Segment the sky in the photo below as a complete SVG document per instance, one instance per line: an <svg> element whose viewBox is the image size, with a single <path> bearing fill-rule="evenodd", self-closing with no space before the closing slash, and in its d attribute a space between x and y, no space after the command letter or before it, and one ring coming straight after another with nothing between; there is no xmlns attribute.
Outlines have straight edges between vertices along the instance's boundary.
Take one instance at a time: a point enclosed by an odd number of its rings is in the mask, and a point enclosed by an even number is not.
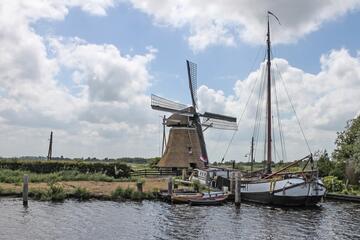
<svg viewBox="0 0 360 240"><path fill-rule="evenodd" d="M54 131L54 155L70 157L159 157L161 140L161 112L152 110L150 106L150 93L187 104L191 102L187 80L185 60L188 59L198 64L198 85L199 109L239 117L239 128L229 146L233 132L212 129L206 130L205 135L210 162L218 161L225 156L225 160L247 161L245 155L249 152L258 95L249 96L262 71L266 34L266 13L269 9L279 17L281 25L271 18L274 76L279 88L279 103L287 155L286 161L301 158L309 153L286 94L286 87L312 152L325 149L332 153L337 132L343 130L347 121L360 114L360 36L358 29L360 18L360 0L352 0L255 1L247 0L199 1L131 0L36 0L32 1L16 0L0 2L0 155L8 157L29 155L34 156L46 156L50 131Z"/></svg>

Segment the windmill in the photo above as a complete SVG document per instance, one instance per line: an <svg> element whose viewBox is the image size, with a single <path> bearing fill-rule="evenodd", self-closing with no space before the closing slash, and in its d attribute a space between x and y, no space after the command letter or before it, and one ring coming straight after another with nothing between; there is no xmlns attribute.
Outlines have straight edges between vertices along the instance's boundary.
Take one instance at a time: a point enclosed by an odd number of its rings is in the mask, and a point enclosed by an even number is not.
<svg viewBox="0 0 360 240"><path fill-rule="evenodd" d="M192 104L190 106L172 101L153 94L151 96L151 105L152 109L162 111L174 113L169 117L164 119L163 126L171 127L165 151L157 167L186 168L190 167L205 168L208 166L208 156L203 132L208 128L212 128L228 130L237 130L236 118L219 114L208 112L202 113L198 112L197 85L197 65L187 60L186 62L191 100Z"/></svg>

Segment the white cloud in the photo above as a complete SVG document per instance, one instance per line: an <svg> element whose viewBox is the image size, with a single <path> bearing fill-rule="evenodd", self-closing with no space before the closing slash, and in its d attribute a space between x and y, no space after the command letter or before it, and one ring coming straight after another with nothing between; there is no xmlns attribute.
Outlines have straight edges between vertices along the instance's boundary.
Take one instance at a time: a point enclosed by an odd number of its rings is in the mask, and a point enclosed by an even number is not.
<svg viewBox="0 0 360 240"><path fill-rule="evenodd" d="M353 56L345 49L339 50L333 50L328 54L321 56L321 71L316 74L310 74L292 66L285 59L274 59L273 64L278 69L275 73L281 72L282 78L286 86L311 147L312 151L324 148L331 151L334 147L334 141L336 137L336 132L342 130L348 120L353 118L360 113L360 103L359 99L360 85L360 55ZM198 90L201 108L236 116L243 111L247 99L256 80L256 75L261 75L261 67L245 79L236 81L233 96L226 96L221 92L202 86ZM307 153L307 149L295 117L292 111L279 75L275 74L278 84L277 90L280 107L280 115L284 117L283 122L283 127L288 149L288 156L295 159ZM228 157L243 160L241 156L248 152L252 129L255 119L255 111L258 97L254 94L250 101L245 115L240 124L237 138ZM209 133L209 149L219 149L218 133L214 134ZM222 148L225 149L226 142L222 142ZM273 110L275 115L275 104ZM227 139L231 136L227 134Z"/></svg>
<svg viewBox="0 0 360 240"><path fill-rule="evenodd" d="M281 27L273 23L273 43L286 43L293 42L312 32L317 30L323 24L356 9L360 8L360 1L356 0L347 0L339 1L335 0L321 1L306 0L298 1L277 0L273 1L263 0L259 0L255 2L252 0L220 0L208 1L204 0L194 1L183 0L171 1L162 0L158 1L148 0L129 0L132 4L134 8L138 9L153 17L156 24L175 27L176 28L187 26L191 29L188 38L188 42L191 48L195 51L203 50L209 46L219 44L230 45L234 45L238 39L252 44L263 43L265 35L266 13L269 10L274 12L281 19Z"/></svg>
<svg viewBox="0 0 360 240"><path fill-rule="evenodd" d="M69 39L53 36L49 37L38 35L31 26L40 19L53 20L63 20L71 7L78 7L93 15L105 15L107 8L115 5L115 1L55 1L10 1L0 3L0 50L2 54L0 61L0 117L2 137L0 141L4 150L0 155L34 155L46 153L46 143L50 130L55 130L55 147L54 151L56 155L83 156L88 154L94 156L121 156L126 152L130 155L138 154L130 139L138 139L138 144L146 145L149 137L158 129L144 119L157 120L151 113L149 96L144 92L149 88L151 77L148 68L156 53L155 49L149 47L143 55L139 54L132 56L124 55L112 44L95 45L77 38ZM63 81L63 70L69 71L73 81ZM151 156L155 149L147 153Z"/></svg>
<svg viewBox="0 0 360 240"><path fill-rule="evenodd" d="M55 155L80 156L150 156L157 153L157 144L159 133L157 112L150 110L148 92L152 79L150 65L156 55L156 50L150 48L143 53L131 56L125 55L112 44L93 44L77 38L65 39L58 36L39 36L31 26L41 19L56 21L63 20L67 15L70 8L77 7L90 14L104 16L108 8L116 5L115 1L55 1L7 1L0 4L0 85L0 143L2 147L1 155L36 155L45 153L49 131L55 129ZM341 49L329 53L321 57L321 71L317 74L310 74L292 66L284 59L274 60L282 72L305 130L314 149L325 147L331 149L336 130L341 130L345 122L360 111L358 98L360 75L360 63L359 56L351 56L347 50ZM200 50L214 44L234 45L239 37L247 41L260 41L263 36L263 14L267 7L265 2L259 2L259 10L249 10L249 2L243 0L241 9L235 1L205 4L201 1L197 2L182 1L175 4L166 1L134 2L134 6L154 16L158 24L167 24L175 27L190 26L190 35L188 40L193 49ZM298 9L299 13L288 12L284 7L272 8L282 19L285 31L281 33L275 29L274 34L283 38L285 42L296 40L296 36L303 36L319 27L323 22L356 8L357 2L343 1L341 6L332 1L325 4L321 1L310 8L303 0ZM202 86L198 89L200 109L232 115L238 115L242 110L252 85L261 71L260 68L243 80L235 83L233 96L227 96L221 91ZM247 149L254 111L247 111L238 134L239 138L232 148L232 158L245 160L240 158ZM221 133L210 130L206 132L210 155L213 161L225 149L230 133ZM296 147L301 141L293 117L286 115L288 110L283 108L286 118L284 124L286 136L291 141L289 153L297 157L303 149ZM61 77L64 70L70 72L70 81L62 81ZM251 101L248 109L254 109L257 101ZM280 96L280 102L285 102L285 96Z"/></svg>

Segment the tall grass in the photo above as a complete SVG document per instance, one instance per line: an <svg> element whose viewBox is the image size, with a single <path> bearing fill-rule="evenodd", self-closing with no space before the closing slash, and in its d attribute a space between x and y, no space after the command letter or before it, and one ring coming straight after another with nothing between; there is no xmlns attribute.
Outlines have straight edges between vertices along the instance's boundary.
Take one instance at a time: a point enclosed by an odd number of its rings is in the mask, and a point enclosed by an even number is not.
<svg viewBox="0 0 360 240"><path fill-rule="evenodd" d="M138 201L146 199L150 200L151 199L155 199L156 197L156 195L152 192L142 192L134 191L133 189L129 188L124 189L120 187L119 187L114 191L112 192L111 197L114 200L131 200Z"/></svg>
<svg viewBox="0 0 360 240"><path fill-rule="evenodd" d="M50 173L35 173L27 171L19 170L0 169L0 182L9 183L21 184L23 180L23 174L28 174L30 182L38 182L61 181L102 181L109 182L118 181L122 181L125 179L116 179L107 175L99 173L81 173L75 170L62 171L58 172Z"/></svg>
<svg viewBox="0 0 360 240"><path fill-rule="evenodd" d="M74 197L80 200L86 200L90 199L91 195L89 191L85 188L81 187L77 187L72 194L72 197Z"/></svg>

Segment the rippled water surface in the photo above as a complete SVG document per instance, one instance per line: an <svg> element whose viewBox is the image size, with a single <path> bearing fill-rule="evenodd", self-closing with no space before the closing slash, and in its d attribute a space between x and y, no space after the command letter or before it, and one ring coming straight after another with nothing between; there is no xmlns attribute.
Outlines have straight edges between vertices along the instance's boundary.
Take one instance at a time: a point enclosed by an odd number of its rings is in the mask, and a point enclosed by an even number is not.
<svg viewBox="0 0 360 240"><path fill-rule="evenodd" d="M54 203L31 201L28 208L23 208L21 199L7 198L0 198L0 239L152 239L360 239L360 204L333 202L322 203L320 207L311 209L289 209L271 208L259 205L242 204L240 209L236 210L232 204L215 207L192 207L185 205L170 205L166 203L145 201L141 203L126 202L120 203L108 201L97 201L79 202L70 200L63 203Z"/></svg>

